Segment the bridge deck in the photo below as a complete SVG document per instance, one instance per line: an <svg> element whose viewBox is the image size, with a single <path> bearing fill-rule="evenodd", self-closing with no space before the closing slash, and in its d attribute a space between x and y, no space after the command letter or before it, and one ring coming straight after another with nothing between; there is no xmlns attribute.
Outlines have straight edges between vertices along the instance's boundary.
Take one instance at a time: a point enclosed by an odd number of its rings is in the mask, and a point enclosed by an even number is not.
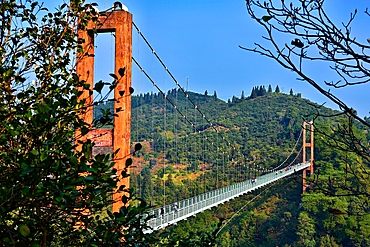
<svg viewBox="0 0 370 247"><path fill-rule="evenodd" d="M201 212L216 206L225 202L271 183L288 176L296 172L304 169L310 166L310 162L305 163L300 163L296 165L290 166L290 169L282 169L257 177L254 183L251 183L251 180L248 180L212 191L187 199L177 202L173 204L164 206L162 213L160 208L154 209L148 214L156 217L149 220L148 224L153 231L160 229Z"/></svg>

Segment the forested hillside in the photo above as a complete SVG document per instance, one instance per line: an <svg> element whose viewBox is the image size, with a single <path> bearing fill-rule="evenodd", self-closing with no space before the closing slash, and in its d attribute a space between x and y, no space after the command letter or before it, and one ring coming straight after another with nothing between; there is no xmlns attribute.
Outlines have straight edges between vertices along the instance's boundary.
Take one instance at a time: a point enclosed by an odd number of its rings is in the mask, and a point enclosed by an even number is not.
<svg viewBox="0 0 370 247"><path fill-rule="evenodd" d="M328 116L335 115L335 111L318 105L292 92L288 95L279 92L278 87L273 93L270 85L268 90L262 86L253 88L250 96L234 97L227 102L218 99L216 93L212 95L187 92L189 100L182 91L173 89L166 93L166 98L161 94L149 93L132 97L132 126L131 139L133 143L140 142L143 146L142 151L136 155L131 174L131 186L139 196L157 206L174 202L204 192L259 175L279 165L284 161L286 165L293 161L299 162L303 159L300 154L301 143L300 134L303 120L314 120L324 133L330 133L330 126L345 125L340 118L328 117L315 117L317 113ZM321 192L318 180L312 181L309 192L301 196L301 176L297 174L267 189L249 203L255 195L247 195L199 215L195 218L180 223L170 230L181 235L191 235L197 228L209 232L221 221L225 222L239 210L243 208L218 234L221 246L368 246L370 227L369 212L364 212L364 207L357 208L359 204L367 203L369 199L357 197L329 197ZM326 180L335 178L339 181L345 174L346 165L343 161L356 163L356 155L334 150L325 142L325 136L318 133L315 136L315 157L316 173ZM366 141L367 131L357 130L358 134ZM112 104L106 104L101 108L112 109ZM98 108L94 116L99 117Z"/></svg>

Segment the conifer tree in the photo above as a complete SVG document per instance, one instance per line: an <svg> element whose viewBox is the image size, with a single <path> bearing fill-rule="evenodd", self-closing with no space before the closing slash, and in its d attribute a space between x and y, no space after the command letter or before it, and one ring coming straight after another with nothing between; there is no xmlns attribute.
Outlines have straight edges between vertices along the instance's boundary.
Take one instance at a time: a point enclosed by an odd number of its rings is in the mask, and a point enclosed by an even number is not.
<svg viewBox="0 0 370 247"><path fill-rule="evenodd" d="M234 95L232 98L232 103L236 103L237 99L236 95L235 97Z"/></svg>
<svg viewBox="0 0 370 247"><path fill-rule="evenodd" d="M272 93L272 88L271 84L269 84L267 93Z"/></svg>
<svg viewBox="0 0 370 247"><path fill-rule="evenodd" d="M263 86L262 84L261 89L261 96L263 96L267 94L264 84Z"/></svg>
<svg viewBox="0 0 370 247"><path fill-rule="evenodd" d="M255 87L253 87L252 90L250 97L252 99L257 97L258 96L257 92L257 88Z"/></svg>

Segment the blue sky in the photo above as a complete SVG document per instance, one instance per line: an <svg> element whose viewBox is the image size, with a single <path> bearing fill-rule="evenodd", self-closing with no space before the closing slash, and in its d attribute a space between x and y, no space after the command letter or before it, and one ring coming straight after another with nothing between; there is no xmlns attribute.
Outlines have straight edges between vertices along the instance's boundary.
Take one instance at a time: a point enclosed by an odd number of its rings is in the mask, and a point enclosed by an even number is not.
<svg viewBox="0 0 370 247"><path fill-rule="evenodd" d="M295 74L283 68L274 61L265 57L239 49L239 45L252 48L255 42L263 42L261 37L264 33L262 27L252 20L246 11L244 0L127 0L121 2L127 6L132 14L134 21L172 73L184 88L195 92L204 93L206 89L211 95L215 90L219 98L226 101L234 96L240 97L243 89L247 97L250 93L253 86L272 84L273 90L278 84L281 91L288 93L292 87L294 93L301 93L302 97L334 109L338 109L311 86L304 82L296 80ZM156 82L162 90L166 91L176 86L156 60L134 29L133 34L133 55ZM359 17L354 27L353 33L366 40L365 34L370 32L368 22L370 17L364 18L365 1L326 0L328 13L338 23L348 19L350 11L357 7L359 11ZM98 35L96 43L96 79L110 80L108 74L113 71L114 38L111 34ZM369 116L369 98L370 84L332 91L348 105L356 109L361 116ZM308 71L323 86L323 80L336 80L326 65L306 64ZM148 80L133 66L133 85L136 93L142 93L156 91ZM104 10L112 6L113 0L97 0L99 10Z"/></svg>

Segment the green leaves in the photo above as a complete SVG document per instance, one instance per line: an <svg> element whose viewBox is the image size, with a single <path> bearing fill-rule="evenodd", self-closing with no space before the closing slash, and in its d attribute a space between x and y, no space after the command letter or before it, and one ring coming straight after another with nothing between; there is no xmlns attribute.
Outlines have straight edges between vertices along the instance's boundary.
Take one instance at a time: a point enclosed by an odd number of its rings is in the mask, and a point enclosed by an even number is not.
<svg viewBox="0 0 370 247"><path fill-rule="evenodd" d="M268 22L271 18L272 20L272 16L263 16L262 19L263 21Z"/></svg>
<svg viewBox="0 0 370 247"><path fill-rule="evenodd" d="M34 168L30 167L28 167L22 171L22 175L25 175L30 173L34 171Z"/></svg>
<svg viewBox="0 0 370 247"><path fill-rule="evenodd" d="M20 232L22 236L27 237L29 236L31 232L30 231L29 227L26 225L21 225L19 228L19 232Z"/></svg>
<svg viewBox="0 0 370 247"><path fill-rule="evenodd" d="M131 158L128 158L125 163L126 167L130 167L132 165L133 161Z"/></svg>
<svg viewBox="0 0 370 247"><path fill-rule="evenodd" d="M40 157L40 161L42 162L46 160L48 158L49 152L46 150L42 152Z"/></svg>
<svg viewBox="0 0 370 247"><path fill-rule="evenodd" d="M30 187L29 186L25 186L21 191L22 191L23 195L27 195L30 189Z"/></svg>
<svg viewBox="0 0 370 247"><path fill-rule="evenodd" d="M125 69L127 68L119 68L118 72L121 77L123 77L125 74Z"/></svg>
<svg viewBox="0 0 370 247"><path fill-rule="evenodd" d="M99 93L101 93L102 88L103 90L104 84L102 81L98 81L100 82L95 83L94 90L98 92Z"/></svg>
<svg viewBox="0 0 370 247"><path fill-rule="evenodd" d="M116 80L118 80L117 74L116 76L114 73L112 73L108 74Z"/></svg>
<svg viewBox="0 0 370 247"><path fill-rule="evenodd" d="M297 38L291 41L291 45L293 45L299 48L303 48L304 46L304 45L300 39Z"/></svg>
<svg viewBox="0 0 370 247"><path fill-rule="evenodd" d="M136 143L134 147L134 150L137 151L141 150L142 148L142 144L140 143Z"/></svg>
<svg viewBox="0 0 370 247"><path fill-rule="evenodd" d="M89 132L89 128L85 126L84 125L81 129L81 133L83 136L87 134Z"/></svg>

